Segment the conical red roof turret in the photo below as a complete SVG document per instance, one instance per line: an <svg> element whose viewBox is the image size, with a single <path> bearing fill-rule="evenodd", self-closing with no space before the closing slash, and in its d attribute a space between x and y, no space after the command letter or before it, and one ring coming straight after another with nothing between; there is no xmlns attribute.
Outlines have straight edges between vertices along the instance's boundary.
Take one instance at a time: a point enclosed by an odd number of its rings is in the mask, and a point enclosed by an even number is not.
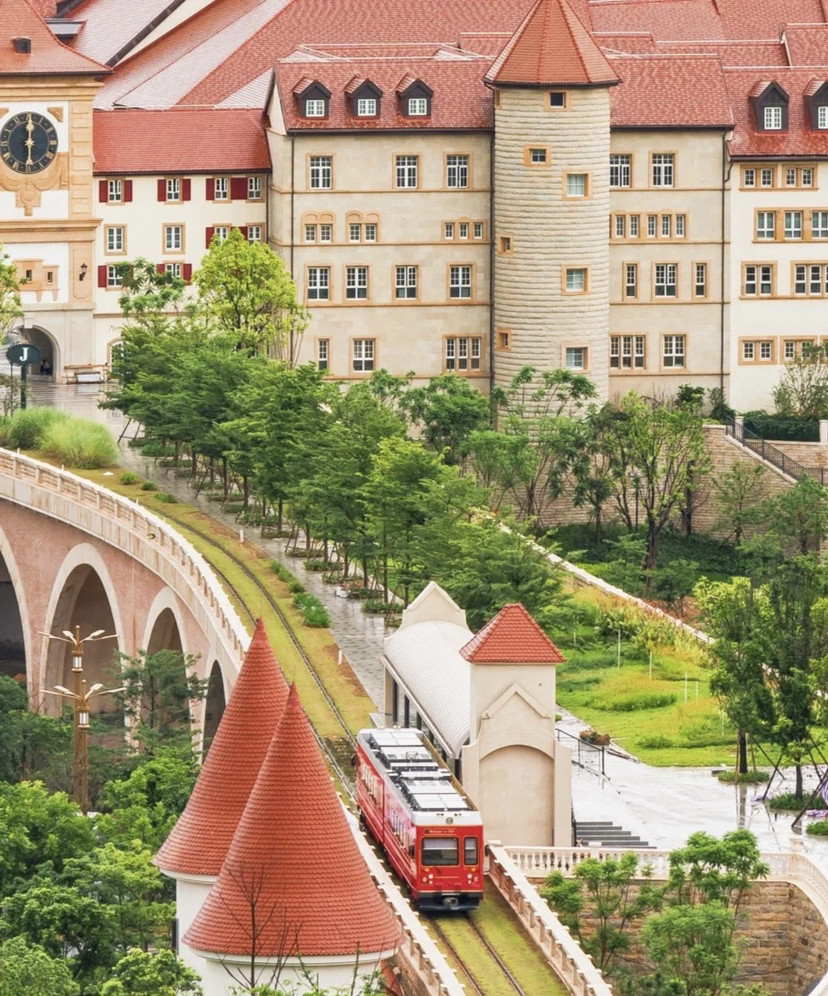
<svg viewBox="0 0 828 996"><path fill-rule="evenodd" d="M611 85L619 82L617 75L588 31L565 0L538 0L486 75L492 83L538 86L559 85Z"/></svg>
<svg viewBox="0 0 828 996"><path fill-rule="evenodd" d="M249 955L253 946L258 957L368 955L395 949L399 930L389 908L372 881L357 845L294 686L291 690L283 718L274 737L218 879L183 939L194 950L227 955Z"/></svg>
<svg viewBox="0 0 828 996"><path fill-rule="evenodd" d="M288 687L271 647L260 618L238 675L233 691L185 810L155 858L155 863L165 872L218 876L237 826L251 793L270 742L282 716L288 695Z"/></svg>

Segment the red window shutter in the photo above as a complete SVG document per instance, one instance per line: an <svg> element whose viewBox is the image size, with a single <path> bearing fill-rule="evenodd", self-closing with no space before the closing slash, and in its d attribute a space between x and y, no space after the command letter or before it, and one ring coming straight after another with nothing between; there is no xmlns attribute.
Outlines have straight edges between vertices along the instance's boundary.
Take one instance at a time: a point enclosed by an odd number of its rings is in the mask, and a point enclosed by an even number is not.
<svg viewBox="0 0 828 996"><path fill-rule="evenodd" d="M108 180L99 180L99 202L104 203L108 201Z"/></svg>
<svg viewBox="0 0 828 996"><path fill-rule="evenodd" d="M208 227L206 230L206 248L209 249L214 235L215 229L214 227Z"/></svg>
<svg viewBox="0 0 828 996"><path fill-rule="evenodd" d="M157 199L159 202L166 201L166 181L163 177L157 180Z"/></svg>
<svg viewBox="0 0 828 996"><path fill-rule="evenodd" d="M123 181L123 198L124 202L132 202L132 195L133 181L128 179Z"/></svg>
<svg viewBox="0 0 828 996"><path fill-rule="evenodd" d="M98 287L105 288L107 285L107 265L99 265L97 269L98 271Z"/></svg>
<svg viewBox="0 0 828 996"><path fill-rule="evenodd" d="M248 226L239 226L239 230L243 238L247 241L248 235Z"/></svg>
<svg viewBox="0 0 828 996"><path fill-rule="evenodd" d="M182 266L182 275L185 282L189 282L192 277L192 271L193 269L192 264L184 263Z"/></svg>
<svg viewBox="0 0 828 996"><path fill-rule="evenodd" d="M182 180L182 201L189 201L191 198L191 181L188 177Z"/></svg>
<svg viewBox="0 0 828 996"><path fill-rule="evenodd" d="M214 200L215 191L215 187L214 178L208 177L205 182L205 195L206 199L210 201Z"/></svg>
<svg viewBox="0 0 828 996"><path fill-rule="evenodd" d="M166 271L164 263L158 263L156 266L156 270L158 274L163 275Z"/></svg>
<svg viewBox="0 0 828 996"><path fill-rule="evenodd" d="M245 200L247 197L247 177L231 177L231 200Z"/></svg>

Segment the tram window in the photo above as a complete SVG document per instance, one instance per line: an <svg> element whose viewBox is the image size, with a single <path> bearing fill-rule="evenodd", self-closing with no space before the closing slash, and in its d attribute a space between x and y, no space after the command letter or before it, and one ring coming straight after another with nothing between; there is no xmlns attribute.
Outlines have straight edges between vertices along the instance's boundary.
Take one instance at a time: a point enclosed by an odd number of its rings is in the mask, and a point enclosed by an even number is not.
<svg viewBox="0 0 828 996"><path fill-rule="evenodd" d="M422 842L422 862L423 866L454 865L459 864L459 852L458 839L454 837L441 838L424 838Z"/></svg>
<svg viewBox="0 0 828 996"><path fill-rule="evenodd" d="M479 857L478 840L474 837L466 837L464 840L464 864L477 866L479 862Z"/></svg>

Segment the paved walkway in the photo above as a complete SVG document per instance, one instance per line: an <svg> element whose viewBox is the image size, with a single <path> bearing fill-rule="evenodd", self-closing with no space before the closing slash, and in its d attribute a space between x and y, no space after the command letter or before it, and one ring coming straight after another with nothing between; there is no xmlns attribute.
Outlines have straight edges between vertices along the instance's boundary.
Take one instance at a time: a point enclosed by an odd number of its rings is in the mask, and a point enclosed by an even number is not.
<svg viewBox="0 0 828 996"><path fill-rule="evenodd" d="M758 799L764 787L721 785L710 768L654 768L612 752L606 754L605 777L573 765L573 802L577 820L611 820L662 850L680 846L695 829L718 835L743 826L753 831L765 851L785 851L791 848L790 814L774 817ZM284 562L330 610L332 634L374 702L380 705L382 685L381 653L385 630L382 620L363 613L358 603L337 597L333 586L324 584L319 574L305 570L301 561L284 554L284 541L263 541L248 532L249 540L263 546L269 554ZM124 428L122 416L96 408L99 392L95 385L58 386L34 379L34 396L37 403L55 405L80 416L95 418L108 425L117 438ZM122 442L123 464L160 484L167 490L191 502L195 499L186 482ZM828 840L800 836L804 850L814 858L828 875ZM237 529L234 517L221 513L216 503L202 498L195 501L212 516ZM584 724L569 714L564 714L559 726L575 736ZM785 785L775 782L774 792L792 789L792 772L785 772ZM811 787L817 781L812 771L806 777Z"/></svg>

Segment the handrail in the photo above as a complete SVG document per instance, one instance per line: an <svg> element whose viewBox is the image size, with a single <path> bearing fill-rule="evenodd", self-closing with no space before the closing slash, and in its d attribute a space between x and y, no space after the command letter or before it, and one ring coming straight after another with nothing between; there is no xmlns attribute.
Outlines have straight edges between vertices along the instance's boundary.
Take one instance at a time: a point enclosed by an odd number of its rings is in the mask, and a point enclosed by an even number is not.
<svg viewBox="0 0 828 996"><path fill-rule="evenodd" d="M783 451L744 426L743 421L728 417L725 421L725 433L737 442L769 463L775 466L787 475L797 481L801 480L806 477L816 480L823 485L827 484L825 478L826 473L825 469L818 467L806 467L787 455Z"/></svg>

